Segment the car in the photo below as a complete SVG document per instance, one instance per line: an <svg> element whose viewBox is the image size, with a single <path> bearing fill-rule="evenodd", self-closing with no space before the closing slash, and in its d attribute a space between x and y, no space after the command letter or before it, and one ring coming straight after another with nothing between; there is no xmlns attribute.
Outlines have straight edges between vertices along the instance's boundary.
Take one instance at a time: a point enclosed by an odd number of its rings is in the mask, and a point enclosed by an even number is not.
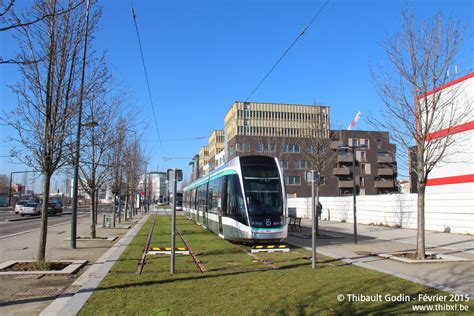
<svg viewBox="0 0 474 316"><path fill-rule="evenodd" d="M48 214L57 215L62 214L63 209L60 203L59 204L55 202L49 202L48 205Z"/></svg>
<svg viewBox="0 0 474 316"><path fill-rule="evenodd" d="M18 214L24 205L25 205L31 202L32 201L25 200L21 200L17 202L15 206L15 214Z"/></svg>
<svg viewBox="0 0 474 316"><path fill-rule="evenodd" d="M41 204L37 202L29 202L23 206L19 211L19 213L21 216L28 215L39 215L41 212Z"/></svg>

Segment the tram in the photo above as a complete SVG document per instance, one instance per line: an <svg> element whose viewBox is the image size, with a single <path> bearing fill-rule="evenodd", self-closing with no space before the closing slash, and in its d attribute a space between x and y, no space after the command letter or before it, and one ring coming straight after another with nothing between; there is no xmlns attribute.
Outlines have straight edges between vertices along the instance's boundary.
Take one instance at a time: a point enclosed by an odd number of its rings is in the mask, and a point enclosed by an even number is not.
<svg viewBox="0 0 474 316"><path fill-rule="evenodd" d="M243 156L236 157L212 172L191 183L183 189L184 212L186 216L225 239L235 241L252 243L257 242L278 242L287 237L288 228L284 212L286 208L285 190L282 173L277 158L264 156Z"/></svg>

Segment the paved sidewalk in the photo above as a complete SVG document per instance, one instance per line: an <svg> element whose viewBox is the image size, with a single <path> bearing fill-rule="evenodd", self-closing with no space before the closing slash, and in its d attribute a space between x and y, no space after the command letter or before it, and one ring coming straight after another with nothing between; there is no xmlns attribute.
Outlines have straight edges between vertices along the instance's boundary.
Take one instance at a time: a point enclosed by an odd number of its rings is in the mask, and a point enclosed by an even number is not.
<svg viewBox="0 0 474 316"><path fill-rule="evenodd" d="M4 276L0 277L0 315L37 315L44 309L60 294L67 289L71 290L70 285L87 272L102 255L119 244L120 239L114 242L105 240L82 241L78 240L76 249L71 249L69 240L64 240L70 236L70 222L49 226L46 256L48 260L73 260L80 259L87 260L88 264L75 275L67 276L52 276L40 275ZM34 260L37 252L39 230L35 230L0 240L0 262L19 259ZM101 237L113 236L122 237L131 230L120 228L102 228L102 216L98 216L97 235ZM78 236L88 236L90 229L90 217L84 217L78 220ZM126 224L135 225L143 216L139 214Z"/></svg>
<svg viewBox="0 0 474 316"><path fill-rule="evenodd" d="M408 264L376 256L374 254L416 250L416 230L411 229L391 228L358 224L358 244L354 244L353 231L353 224L336 222L320 221L320 232L323 236L317 240L317 252L331 257L343 259L356 265L386 273L453 293L467 293L474 297L474 261L433 263L422 263ZM427 253L449 254L456 257L474 260L474 236L426 231L426 241ZM303 232L289 232L288 243L311 249L311 219L302 219Z"/></svg>

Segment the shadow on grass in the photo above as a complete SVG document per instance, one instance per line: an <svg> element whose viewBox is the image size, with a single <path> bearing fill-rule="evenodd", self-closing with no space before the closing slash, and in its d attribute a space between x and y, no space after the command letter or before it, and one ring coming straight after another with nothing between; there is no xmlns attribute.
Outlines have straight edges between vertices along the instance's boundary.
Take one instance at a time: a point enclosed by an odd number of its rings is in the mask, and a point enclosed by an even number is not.
<svg viewBox="0 0 474 316"><path fill-rule="evenodd" d="M275 269L263 267L253 269L241 270L225 273L215 273L203 274L187 277L181 277L168 279L149 281L140 282L127 284L116 285L105 287L98 287L96 291L102 291L118 289L125 289L134 287L147 286L167 284L172 283L186 281L201 280L212 279L222 277L239 275L243 275L251 273L259 272L274 271ZM303 263L299 264L290 265L280 269L282 270L293 269L310 264L311 263ZM85 292L90 291L89 289L85 289L78 292Z"/></svg>

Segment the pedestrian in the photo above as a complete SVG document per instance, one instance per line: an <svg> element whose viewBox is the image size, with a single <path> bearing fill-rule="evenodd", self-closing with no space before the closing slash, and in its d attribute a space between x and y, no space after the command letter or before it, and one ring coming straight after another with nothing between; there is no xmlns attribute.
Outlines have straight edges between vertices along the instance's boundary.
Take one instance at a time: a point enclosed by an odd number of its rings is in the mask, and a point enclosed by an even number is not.
<svg viewBox="0 0 474 316"><path fill-rule="evenodd" d="M319 220L321 220L322 210L323 207L321 203L318 200L317 211L317 215Z"/></svg>

